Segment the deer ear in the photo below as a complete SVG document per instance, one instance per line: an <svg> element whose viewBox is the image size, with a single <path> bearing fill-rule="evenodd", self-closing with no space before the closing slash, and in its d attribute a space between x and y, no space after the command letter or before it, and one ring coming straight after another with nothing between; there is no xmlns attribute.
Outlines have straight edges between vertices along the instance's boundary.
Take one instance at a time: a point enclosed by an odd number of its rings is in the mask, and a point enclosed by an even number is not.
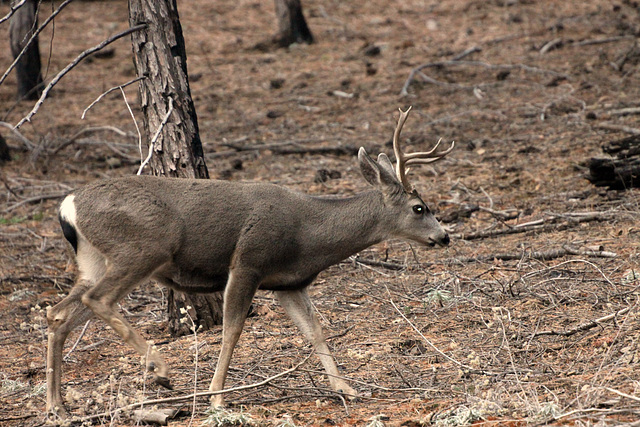
<svg viewBox="0 0 640 427"><path fill-rule="evenodd" d="M395 176L396 172L395 173L394 167L392 163L386 154L382 153L381 152L378 156L377 161L378 165L385 169L388 173L394 176Z"/></svg>
<svg viewBox="0 0 640 427"><path fill-rule="evenodd" d="M361 147L358 152L358 158L361 172L366 181L370 184L375 186L378 185L379 179L379 172L377 164L371 158L363 147Z"/></svg>
<svg viewBox="0 0 640 427"><path fill-rule="evenodd" d="M387 169L387 166L383 166L374 161L366 152L362 146L358 153L358 157L361 171L366 181L374 186L392 186L394 187L400 184L394 174ZM387 161L390 163L387 157ZM393 169L391 165L391 170Z"/></svg>

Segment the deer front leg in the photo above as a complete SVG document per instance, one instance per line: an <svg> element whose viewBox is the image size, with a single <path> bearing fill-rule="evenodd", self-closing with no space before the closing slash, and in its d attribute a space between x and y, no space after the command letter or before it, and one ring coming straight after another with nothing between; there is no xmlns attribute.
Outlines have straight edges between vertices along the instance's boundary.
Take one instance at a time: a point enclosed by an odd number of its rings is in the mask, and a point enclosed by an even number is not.
<svg viewBox="0 0 640 427"><path fill-rule="evenodd" d="M209 388L210 391L219 391L223 390L227 373L235 346L240 336L254 295L258 286L258 281L255 275L249 272L235 271L231 271L224 294L223 313L222 345L215 372ZM222 394L216 394L211 397L211 407L216 408L224 406L224 398Z"/></svg>
<svg viewBox="0 0 640 427"><path fill-rule="evenodd" d="M306 288L292 291L278 291L274 292L282 306L293 321L306 337L312 344L328 376L331 387L335 391L343 394L352 399L357 397L357 392L342 379L340 377L336 363L326 343L321 327L314 312L314 308L309 298Z"/></svg>
<svg viewBox="0 0 640 427"><path fill-rule="evenodd" d="M94 314L80 302L80 297L89 289L90 285L87 281L81 281L71 290L70 294L57 304L47 310L48 336L48 342L46 368L47 394L46 410L48 414L59 416L63 419L66 415L66 410L64 406L61 391L62 354L65 341L71 331L91 318Z"/></svg>

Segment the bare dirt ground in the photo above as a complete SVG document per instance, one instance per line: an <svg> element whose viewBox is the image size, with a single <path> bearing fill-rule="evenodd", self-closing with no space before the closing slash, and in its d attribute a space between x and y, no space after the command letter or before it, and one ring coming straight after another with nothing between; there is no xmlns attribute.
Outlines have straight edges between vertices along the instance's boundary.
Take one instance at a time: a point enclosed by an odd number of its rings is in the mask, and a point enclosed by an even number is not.
<svg viewBox="0 0 640 427"><path fill-rule="evenodd" d="M325 271L312 288L313 299L343 373L363 395L359 401L345 403L331 392L314 355L295 371L264 386L231 394L232 409L251 417L256 425L580 425L637 425L640 417L639 192L597 189L584 178L586 159L600 155L602 143L628 136L610 124L638 128L638 115L620 115L619 109L640 106L639 8L636 2L494 0L390 1L303 1L317 44L267 52L252 48L273 34L275 21L272 2L190 0L179 4L188 50L191 84L209 169L213 178L269 181L315 194L352 194L367 188L352 154L284 154L282 150L365 146L371 153L388 152L398 107L414 106L403 135L409 150L426 149L439 138L456 141L459 148L436 166L414 168L410 178L448 228L454 240L448 249L431 249L391 240ZM13 148L13 161L2 165L0 205L0 425L42 425L45 400L46 307L58 302L74 282L73 257L57 226L56 207L63 193L97 178L135 173L139 159L136 129L119 90L108 95L80 119L83 110L105 90L135 78L130 46L123 39L109 47L111 53L83 62L59 84L34 118L19 130L34 145L29 150L4 127L0 130ZM125 414L117 417L114 408L146 399L185 395L208 387L220 345L220 328L172 340L164 325L163 289L148 283L122 302L122 311L143 335L156 343L172 367L173 392L157 388L143 371L137 355L100 322L91 321L83 335L76 330L67 341L63 378L68 407L74 415L104 414L93 422L110 425L135 425ZM301 363L312 351L269 293L257 296L257 316L249 318L232 362L228 386L254 384ZM47 80L81 52L127 26L126 1L72 2L40 39ZM14 103L15 79L12 74L0 88L0 116L13 125L33 107L31 102ZM200 424L206 419L207 399L200 399L192 418L192 401L157 404L184 410L170 425ZM0 70L10 65L8 38L0 38ZM138 123L137 88L124 90ZM413 69L431 63L415 75L404 94L400 94ZM95 126L112 126L119 131L79 132ZM452 63L456 57L474 46L478 49ZM0 15L8 13L8 2L1 3ZM43 17L53 8L47 1Z"/></svg>

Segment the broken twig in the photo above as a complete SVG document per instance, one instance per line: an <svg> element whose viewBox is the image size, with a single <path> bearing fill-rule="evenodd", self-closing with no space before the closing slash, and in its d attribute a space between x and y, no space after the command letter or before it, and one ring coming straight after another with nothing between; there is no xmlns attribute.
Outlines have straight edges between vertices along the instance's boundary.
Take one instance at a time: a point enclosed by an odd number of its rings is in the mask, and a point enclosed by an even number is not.
<svg viewBox="0 0 640 427"><path fill-rule="evenodd" d="M601 323L615 318L628 312L631 307L626 307L626 308L594 320L588 321L568 330L560 331L548 330L535 333L533 337L548 335L557 335L567 337L575 334L579 332L585 331L593 328L597 326Z"/></svg>

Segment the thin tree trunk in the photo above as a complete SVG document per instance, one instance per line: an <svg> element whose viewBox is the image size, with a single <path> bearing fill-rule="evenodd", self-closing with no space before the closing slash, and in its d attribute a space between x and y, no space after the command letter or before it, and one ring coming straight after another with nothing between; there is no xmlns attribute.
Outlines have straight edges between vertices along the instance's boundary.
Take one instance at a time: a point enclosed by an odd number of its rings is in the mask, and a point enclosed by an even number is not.
<svg viewBox="0 0 640 427"><path fill-rule="evenodd" d="M275 8L278 21L278 27L279 29L274 41L281 47L286 47L294 43L305 43L310 44L314 41L313 36L307 24L302 11L301 0L275 0Z"/></svg>
<svg viewBox="0 0 640 427"><path fill-rule="evenodd" d="M140 82L140 103L144 117L145 133L149 139L162 126L162 130L153 147L153 154L149 163L153 174L171 177L196 178L209 179L208 171L204 160L196 113L189 89L185 45L175 0L129 0L129 12L130 26L146 22L148 29L131 34L134 60L138 75L148 77ZM222 322L222 297L220 293L207 295L186 294L170 291L168 298L169 331L176 336L191 333L188 324L180 323L180 308L192 307L188 311L196 326L201 326L205 329ZM173 99L173 110L165 125L161 126L169 109L169 98Z"/></svg>
<svg viewBox="0 0 640 427"><path fill-rule="evenodd" d="M17 94L18 99L34 100L39 98L42 92L42 87L41 62L39 48L38 37L35 37L22 56L16 64L17 84L18 87ZM15 60L24 48L37 27L37 6L38 4L36 0L28 0L10 17L10 42L12 55Z"/></svg>
<svg viewBox="0 0 640 427"><path fill-rule="evenodd" d="M0 166L3 162L11 160L11 156L8 145L7 145L6 141L2 135L0 133Z"/></svg>

